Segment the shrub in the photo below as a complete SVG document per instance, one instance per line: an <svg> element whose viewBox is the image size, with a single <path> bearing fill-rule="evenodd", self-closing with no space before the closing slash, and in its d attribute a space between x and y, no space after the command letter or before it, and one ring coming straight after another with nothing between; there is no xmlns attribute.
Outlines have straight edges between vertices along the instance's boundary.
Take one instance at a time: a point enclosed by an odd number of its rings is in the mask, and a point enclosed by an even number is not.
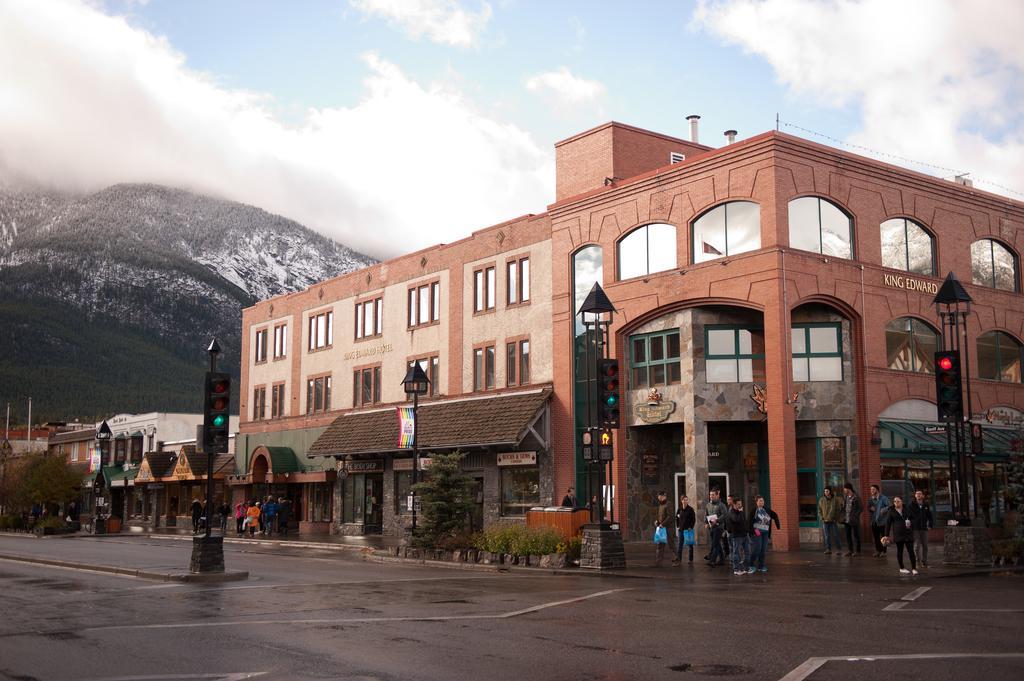
<svg viewBox="0 0 1024 681"><path fill-rule="evenodd" d="M14 514L9 514L0 516L0 530L17 530L24 529L24 520L20 515Z"/></svg>
<svg viewBox="0 0 1024 681"><path fill-rule="evenodd" d="M540 555L557 552L560 545L564 545L564 539L554 530L550 528L529 528L523 525L510 523L491 526L478 535L474 545L476 549L501 554L526 555Z"/></svg>
<svg viewBox="0 0 1024 681"><path fill-rule="evenodd" d="M463 532L458 534L442 537L435 542L433 548L450 551L466 549L471 548L475 545L476 535L474 535Z"/></svg>
<svg viewBox="0 0 1024 681"><path fill-rule="evenodd" d="M41 528L64 529L66 525L64 520L55 516L50 516L41 519L35 523L34 528Z"/></svg>
<svg viewBox="0 0 1024 681"><path fill-rule="evenodd" d="M558 545L556 552L561 553L566 553L571 560L578 560L581 554L582 536L576 535L567 540L563 540L563 542Z"/></svg>

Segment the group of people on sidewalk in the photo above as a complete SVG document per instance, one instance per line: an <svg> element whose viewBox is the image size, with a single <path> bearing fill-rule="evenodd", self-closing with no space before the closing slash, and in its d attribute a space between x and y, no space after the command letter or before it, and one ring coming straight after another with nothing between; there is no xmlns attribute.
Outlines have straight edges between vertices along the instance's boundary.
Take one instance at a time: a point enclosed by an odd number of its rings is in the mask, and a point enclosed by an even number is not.
<svg viewBox="0 0 1024 681"><path fill-rule="evenodd" d="M891 500L882 493L878 485L871 485L867 504L874 547L873 557L886 557L888 545L896 544L900 575L918 575L918 567L928 568L928 531L934 527L933 515L921 489L914 492L914 499L905 505L901 496L894 496ZM863 506L852 485L848 483L843 488L844 497L841 501L835 496L831 487L826 485L818 502L818 510L823 523L824 553L832 554L833 538L837 555L842 552L837 523L841 522L846 526L847 547L846 556L858 556L861 550L860 535L860 518ZM905 569L904 550L909 556L910 570Z"/></svg>
<svg viewBox="0 0 1024 681"><path fill-rule="evenodd" d="M740 575L768 571L765 562L772 526L781 529L778 515L766 506L764 497L759 495L754 498L754 507L748 512L744 511L742 498L729 496L726 503L720 499L720 490L713 488L705 509L705 522L707 526L710 548L704 558L710 567L722 566L729 555L734 575ZM658 494L658 508L655 528L656 566L662 566L665 551L668 546L668 529L674 524L676 544L673 565L681 565L683 546L688 547L688 562L692 564L695 539L696 513L686 495L681 495L676 512L672 515L666 493L661 490Z"/></svg>
<svg viewBox="0 0 1024 681"><path fill-rule="evenodd" d="M247 532L250 537L254 537L258 531L262 536L270 536L276 533L284 536L288 535L288 528L292 513L292 501L284 497L275 499L272 495L263 500L251 500L239 502L235 506L234 513L237 536L244 536Z"/></svg>

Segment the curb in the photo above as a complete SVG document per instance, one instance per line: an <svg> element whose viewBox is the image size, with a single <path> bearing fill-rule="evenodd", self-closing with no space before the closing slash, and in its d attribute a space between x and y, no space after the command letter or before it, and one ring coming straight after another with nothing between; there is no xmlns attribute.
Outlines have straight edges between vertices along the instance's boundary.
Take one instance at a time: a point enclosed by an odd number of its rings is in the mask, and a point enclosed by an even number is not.
<svg viewBox="0 0 1024 681"><path fill-rule="evenodd" d="M598 569L578 568L573 569L530 567L526 566L510 566L502 564L490 564L444 561L429 559L406 558L377 553L365 555L363 559L369 562L407 564L446 568L458 570L500 573L518 573L540 575L571 576L606 577L634 579L654 579L654 576L634 574L629 574L621 570L611 571L603 571Z"/></svg>
<svg viewBox="0 0 1024 681"><path fill-rule="evenodd" d="M19 562L80 570L106 573L158 581L192 583L211 583L237 581L242 581L248 579L249 573L245 571L228 571L221 573L171 573L157 572L147 569L127 568L34 557L5 554L0 554L0 559Z"/></svg>
<svg viewBox="0 0 1024 681"><path fill-rule="evenodd" d="M313 549L343 551L358 551L377 550L372 547L321 542L279 541L254 539L249 540L232 537L224 537L222 543L242 546L283 547L289 547ZM141 535L133 535L149 539L158 539L176 541L191 541L194 536L184 535L143 534Z"/></svg>

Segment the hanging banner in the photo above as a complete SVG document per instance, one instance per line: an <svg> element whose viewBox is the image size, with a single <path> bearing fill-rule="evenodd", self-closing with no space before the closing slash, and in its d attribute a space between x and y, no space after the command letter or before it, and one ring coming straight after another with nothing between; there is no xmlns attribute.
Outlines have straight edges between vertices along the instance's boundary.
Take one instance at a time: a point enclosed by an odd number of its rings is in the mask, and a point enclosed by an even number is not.
<svg viewBox="0 0 1024 681"><path fill-rule="evenodd" d="M413 442L415 427L415 420L414 409L411 407L398 407L396 409L398 418L399 432L398 449L405 449L413 447Z"/></svg>

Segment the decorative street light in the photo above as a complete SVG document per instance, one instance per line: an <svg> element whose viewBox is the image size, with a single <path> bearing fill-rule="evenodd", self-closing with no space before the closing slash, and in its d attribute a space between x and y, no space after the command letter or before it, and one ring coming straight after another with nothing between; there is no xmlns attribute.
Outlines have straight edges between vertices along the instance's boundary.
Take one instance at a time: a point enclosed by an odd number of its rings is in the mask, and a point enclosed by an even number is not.
<svg viewBox="0 0 1024 681"><path fill-rule="evenodd" d="M951 479L955 480L957 488L954 496L954 513L959 520L970 518L970 490L974 490L975 484L968 485L968 480L974 480L973 456L966 456L966 439L965 422L969 425L973 418L969 363L969 345L967 337L967 319L970 313L972 299L954 274L950 272L939 289L933 301L941 321L943 350L949 353L957 353L937 360L949 363L949 367L941 366L936 369L937 376L943 375L942 369L954 369L950 374L956 376L954 393L960 393L958 367L953 367L952 359L963 367L966 380L966 405L959 405L963 415L947 422L947 445L951 468ZM948 406L943 403L942 387L938 386L938 401L941 421L943 411L948 411ZM967 470L968 457L970 461L970 479Z"/></svg>
<svg viewBox="0 0 1024 681"><path fill-rule="evenodd" d="M103 467L110 451L110 445L113 435L111 430L106 420L103 420L95 436L100 446L100 459L97 474L101 476ZM93 487L94 501L94 507L93 530L94 534L105 534L105 521L101 516L102 507L98 502L99 496L102 492L102 486L94 483Z"/></svg>
<svg viewBox="0 0 1024 681"><path fill-rule="evenodd" d="M578 313L586 330L587 402L587 417L585 421L589 430L598 426L597 383L599 379L597 369L597 365L607 354L609 328L612 322L615 308L599 284L596 282L581 305ZM591 521L597 523L603 518L603 499L599 498L594 504L594 496L601 497L599 467L594 467L592 460L587 463L588 469L588 500L591 504ZM598 471L598 479L591 482L594 475L594 471ZM609 482L611 465L609 460ZM593 347L594 355L590 355Z"/></svg>
<svg viewBox="0 0 1024 681"><path fill-rule="evenodd" d="M413 361L402 383L406 395L411 395L413 399L413 422L412 449L413 457L412 480L412 490L418 481L418 448L417 443L418 421L418 397L428 392L430 384L429 379L418 361ZM411 491L413 496L412 513L412 531L415 535L417 520L415 491Z"/></svg>

